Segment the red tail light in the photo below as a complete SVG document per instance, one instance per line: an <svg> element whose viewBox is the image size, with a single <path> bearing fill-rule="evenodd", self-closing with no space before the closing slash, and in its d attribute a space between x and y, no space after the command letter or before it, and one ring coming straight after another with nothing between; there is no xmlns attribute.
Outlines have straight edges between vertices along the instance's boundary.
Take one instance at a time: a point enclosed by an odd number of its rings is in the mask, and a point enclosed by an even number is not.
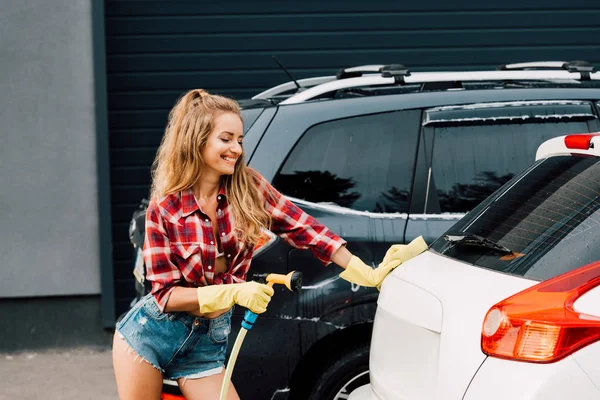
<svg viewBox="0 0 600 400"><path fill-rule="evenodd" d="M565 146L569 149L574 149L589 150L592 146L591 147L593 137L600 136L597 132L596 134L581 134L569 135L565 136L564 143L565 141Z"/></svg>
<svg viewBox="0 0 600 400"><path fill-rule="evenodd" d="M600 317L577 313L573 308L574 302L583 294L600 284L600 262L594 262L529 288L494 305L487 313L483 324L481 340L482 351L490 356L526 362L547 363L558 361L579 349L600 339Z"/></svg>
<svg viewBox="0 0 600 400"><path fill-rule="evenodd" d="M277 240L277 236L271 232L263 229L261 232L261 235L254 247L253 257L257 256L261 253L267 250Z"/></svg>

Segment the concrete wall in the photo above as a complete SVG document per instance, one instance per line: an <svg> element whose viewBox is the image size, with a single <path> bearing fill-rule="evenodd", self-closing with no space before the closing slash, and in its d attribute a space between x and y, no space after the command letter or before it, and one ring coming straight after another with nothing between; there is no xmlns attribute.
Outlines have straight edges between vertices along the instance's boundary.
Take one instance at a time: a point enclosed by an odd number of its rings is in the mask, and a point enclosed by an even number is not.
<svg viewBox="0 0 600 400"><path fill-rule="evenodd" d="M100 285L98 194L96 159L96 132L93 58L92 19L92 0L3 0L0 12L0 298L86 294L100 294Z"/></svg>

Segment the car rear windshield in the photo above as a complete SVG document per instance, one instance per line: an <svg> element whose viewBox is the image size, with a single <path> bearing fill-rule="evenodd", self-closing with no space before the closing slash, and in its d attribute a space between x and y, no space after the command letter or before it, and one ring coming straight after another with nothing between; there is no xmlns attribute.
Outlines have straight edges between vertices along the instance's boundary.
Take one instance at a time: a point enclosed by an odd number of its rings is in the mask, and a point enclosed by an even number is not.
<svg viewBox="0 0 600 400"><path fill-rule="evenodd" d="M511 180L468 214L432 244L431 248L441 254L476 266L537 280L545 280L600 259L600 159L595 157L575 156L558 156L540 160L528 169Z"/></svg>

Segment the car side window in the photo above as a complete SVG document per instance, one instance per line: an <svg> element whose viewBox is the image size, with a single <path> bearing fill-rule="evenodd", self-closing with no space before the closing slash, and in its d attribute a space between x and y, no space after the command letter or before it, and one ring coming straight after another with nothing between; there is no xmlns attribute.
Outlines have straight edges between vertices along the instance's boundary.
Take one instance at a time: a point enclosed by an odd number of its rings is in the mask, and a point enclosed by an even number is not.
<svg viewBox="0 0 600 400"><path fill-rule="evenodd" d="M285 195L317 203L331 203L356 210L383 213L408 212L410 193L420 121L421 110L409 110L361 116L325 122L310 128L306 131L292 150L273 182L274 186Z"/></svg>
<svg viewBox="0 0 600 400"><path fill-rule="evenodd" d="M256 121L260 115L263 111L263 108L248 108L246 109L242 109L240 113L243 121L244 134L246 134L248 131Z"/></svg>
<svg viewBox="0 0 600 400"><path fill-rule="evenodd" d="M508 112L505 108L498 113L479 110L468 110L454 115L453 120L447 115L436 123L434 117L429 119L430 124L425 126L424 135L431 143L425 145L429 148L431 173L426 210L430 213L459 213L468 212L514 176L534 162L536 150L541 143L550 138L571 133L584 133L597 129L597 120L590 103L582 103L566 109L562 105L553 105L529 107L516 107Z"/></svg>

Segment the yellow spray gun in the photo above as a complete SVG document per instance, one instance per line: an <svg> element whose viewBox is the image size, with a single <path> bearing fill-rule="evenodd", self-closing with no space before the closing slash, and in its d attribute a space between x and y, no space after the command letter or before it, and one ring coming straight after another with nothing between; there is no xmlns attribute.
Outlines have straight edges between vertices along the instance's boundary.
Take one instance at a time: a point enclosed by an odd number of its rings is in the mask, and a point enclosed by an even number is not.
<svg viewBox="0 0 600 400"><path fill-rule="evenodd" d="M250 310L246 310L242 323L242 327L239 332L231 352L222 384L221 391L220 400L226 400L231 378L240 348L247 332L253 327L258 315ZM292 271L286 275L278 274L254 274L253 279L264 282L271 287L275 284L284 284L290 291L299 292L302 287L302 273L298 271Z"/></svg>

